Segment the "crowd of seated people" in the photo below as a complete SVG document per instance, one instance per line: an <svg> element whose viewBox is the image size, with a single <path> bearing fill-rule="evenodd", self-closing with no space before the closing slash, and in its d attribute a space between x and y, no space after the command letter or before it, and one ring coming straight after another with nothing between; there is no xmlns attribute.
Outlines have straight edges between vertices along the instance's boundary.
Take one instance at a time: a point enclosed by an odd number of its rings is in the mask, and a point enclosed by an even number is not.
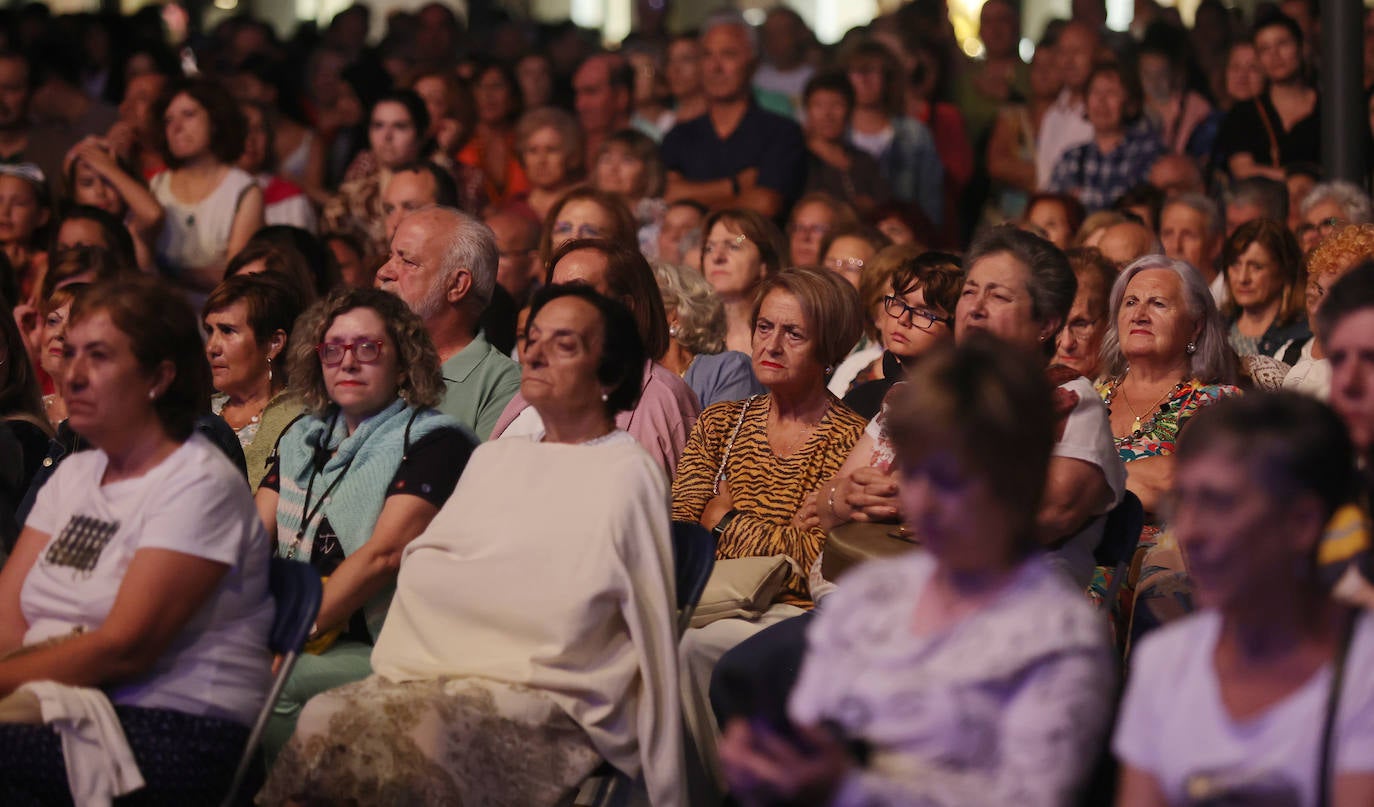
<svg viewBox="0 0 1374 807"><path fill-rule="evenodd" d="M1225 2L1136 3L1129 31L1110 31L1103 0L1074 0L1072 18L1026 31L1014 0L985 0L972 38L941 0L910 0L825 46L791 8L702 14L695 29L670 31L661 7L639 4L633 33L610 48L571 23L540 25L485 7L466 19L441 1L389 14L376 41L370 8L356 4L285 39L246 12L202 30L171 5L129 15L55 14L38 4L0 11L0 658L0 804L581 804L606 783L646 805L1374 805L1374 526L1374 215L1367 177L1332 176L1323 162L1319 3L1281 0L1240 13ZM322 599L298 661L273 657L271 566L284 562L321 580ZM699 600L687 603L683 540L711 541ZM1365 22L1365 86L1374 99L1374 11ZM227 792L245 754L247 781Z"/></svg>

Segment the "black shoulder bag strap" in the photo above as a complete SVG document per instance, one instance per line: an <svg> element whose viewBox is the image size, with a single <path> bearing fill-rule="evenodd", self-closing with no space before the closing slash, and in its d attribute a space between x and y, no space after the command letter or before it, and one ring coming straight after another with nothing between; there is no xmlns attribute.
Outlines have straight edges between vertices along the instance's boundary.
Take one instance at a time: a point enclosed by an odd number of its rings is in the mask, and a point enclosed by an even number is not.
<svg viewBox="0 0 1374 807"><path fill-rule="evenodd" d="M1333 672L1323 721L1318 776L1317 807L1328 807L1331 803L1331 787L1335 776L1333 753L1340 699L1348 654L1355 627L1363 612L1354 608L1348 615L1343 626L1333 661Z"/></svg>

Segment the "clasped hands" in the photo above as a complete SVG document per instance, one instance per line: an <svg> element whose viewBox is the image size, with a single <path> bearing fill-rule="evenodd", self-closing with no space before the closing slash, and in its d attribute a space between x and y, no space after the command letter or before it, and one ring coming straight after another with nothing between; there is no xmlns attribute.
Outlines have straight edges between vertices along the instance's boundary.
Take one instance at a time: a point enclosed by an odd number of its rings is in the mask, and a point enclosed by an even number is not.
<svg viewBox="0 0 1374 807"><path fill-rule="evenodd" d="M896 473L868 466L858 468L849 474L842 474L823 484L815 491L807 496L793 519L793 526L804 529L816 528L827 529L852 521L865 522L890 522L899 519Z"/></svg>

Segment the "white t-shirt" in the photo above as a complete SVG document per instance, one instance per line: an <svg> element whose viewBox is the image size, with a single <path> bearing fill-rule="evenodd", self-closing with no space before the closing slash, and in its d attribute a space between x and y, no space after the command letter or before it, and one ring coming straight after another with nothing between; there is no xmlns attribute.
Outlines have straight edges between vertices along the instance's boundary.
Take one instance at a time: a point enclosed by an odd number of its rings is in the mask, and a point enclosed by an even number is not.
<svg viewBox="0 0 1374 807"><path fill-rule="evenodd" d="M1283 380L1283 389L1296 391L1308 395L1324 402L1329 400L1332 375L1330 360L1326 358L1317 359L1312 356L1315 345L1315 336L1306 342L1301 350L1299 359L1293 366Z"/></svg>
<svg viewBox="0 0 1374 807"><path fill-rule="evenodd" d="M1057 162L1068 150L1091 139L1094 132L1086 117L1086 108L1082 101L1074 102L1070 91L1066 87L1046 112L1041 124L1037 145L1036 160L1037 190L1046 190Z"/></svg>
<svg viewBox="0 0 1374 807"><path fill-rule="evenodd" d="M1077 394L1078 402L1066 419L1063 435L1053 446L1052 456L1077 459L1097 467L1102 473L1111 492L1110 501L1103 503L1095 518L1080 531L1051 554L1051 561L1065 570L1077 585L1085 588L1090 581L1095 563L1093 553L1102 539L1106 514L1122 500L1126 485L1126 468L1114 443L1107 411L1091 382L1081 376L1062 384L1060 388Z"/></svg>
<svg viewBox="0 0 1374 807"><path fill-rule="evenodd" d="M1222 703L1213 661L1221 624L1220 614L1205 610L1160 630L1143 640L1136 654L1113 745L1116 754L1123 762L1154 776L1170 804L1270 804L1303 807L1315 805L1322 725L1333 672L1329 663L1286 698L1246 721L1233 721ZM1374 676L1367 674L1374 662L1374 620L1363 614L1356 628L1348 654L1333 748L1334 769L1339 772L1374 772Z"/></svg>
<svg viewBox="0 0 1374 807"><path fill-rule="evenodd" d="M266 645L275 607L268 587L269 541L242 476L215 445L196 433L171 455L140 478L100 485L108 460L100 449L80 452L67 458L40 492L25 525L51 536L21 588L21 609L28 625L25 645L101 625L107 617L136 551L147 548L167 549L221 563L231 567L217 588L142 679L105 688L115 704L167 709L252 724L270 684L270 655Z"/></svg>
<svg viewBox="0 0 1374 807"><path fill-rule="evenodd" d="M895 137L895 131L890 125L875 133L863 133L851 128L849 132L850 141L855 147L867 153L875 159L879 159Z"/></svg>

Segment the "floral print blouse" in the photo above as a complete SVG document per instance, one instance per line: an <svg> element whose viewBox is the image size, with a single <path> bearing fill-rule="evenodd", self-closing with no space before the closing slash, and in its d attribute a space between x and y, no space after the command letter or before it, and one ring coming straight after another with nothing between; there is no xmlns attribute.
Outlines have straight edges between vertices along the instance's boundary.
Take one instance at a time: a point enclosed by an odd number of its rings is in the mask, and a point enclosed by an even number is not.
<svg viewBox="0 0 1374 807"><path fill-rule="evenodd" d="M1116 445L1123 462L1128 463L1134 460L1163 455L1169 455L1174 452L1179 433L1186 422L1204 407L1240 392L1239 387L1222 384L1205 384L1197 379L1188 379L1148 416L1143 421L1140 428L1128 436L1116 438ZM1110 410L1112 394L1120 379L1108 379L1097 385L1096 389Z"/></svg>

